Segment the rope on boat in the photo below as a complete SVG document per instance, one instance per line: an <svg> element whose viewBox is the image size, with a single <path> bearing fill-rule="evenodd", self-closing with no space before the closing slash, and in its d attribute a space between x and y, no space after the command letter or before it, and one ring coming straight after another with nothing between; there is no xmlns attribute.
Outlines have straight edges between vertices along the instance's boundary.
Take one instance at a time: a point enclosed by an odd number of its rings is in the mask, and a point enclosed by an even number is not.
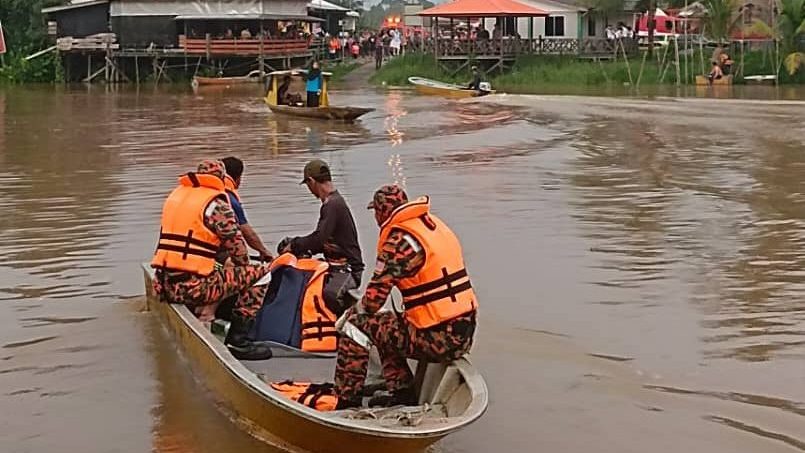
<svg viewBox="0 0 805 453"><path fill-rule="evenodd" d="M345 418L357 420L376 420L381 426L388 427L396 425L411 427L420 425L427 415L434 408L428 403L414 408L408 408L404 406L395 406L387 408L377 409L361 409L344 415Z"/></svg>

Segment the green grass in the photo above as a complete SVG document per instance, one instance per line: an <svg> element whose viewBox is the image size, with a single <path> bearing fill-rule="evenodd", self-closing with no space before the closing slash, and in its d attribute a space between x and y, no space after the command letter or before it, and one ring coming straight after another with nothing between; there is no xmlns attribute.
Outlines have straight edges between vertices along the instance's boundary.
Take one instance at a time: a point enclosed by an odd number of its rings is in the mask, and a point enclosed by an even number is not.
<svg viewBox="0 0 805 453"><path fill-rule="evenodd" d="M430 55L415 53L411 53L403 56L395 57L389 61L385 61L383 67L370 77L369 82L380 85L384 83L391 86L402 86L408 84L408 78L414 76L436 79L447 82L466 82L469 76L468 74L462 74L458 77L451 77L445 72L439 69L432 56Z"/></svg>
<svg viewBox="0 0 805 453"><path fill-rule="evenodd" d="M495 89L511 93L536 93L546 88L563 86L590 87L636 85L639 76L641 86L645 86L676 83L676 70L673 65L662 68L656 59L647 59L641 75L642 55L630 58L628 65L624 60L595 62L590 60L581 60L572 56L524 56L518 59L511 70L503 74L490 74L490 81ZM435 64L432 55L408 54L389 61L369 79L371 83L395 86L408 85L407 78L417 76L449 82L466 83L470 77L469 69L452 77ZM774 69L770 54L759 52L745 53L743 74L774 74ZM688 79L691 84L696 75L703 74L701 60L697 52L688 63ZM805 83L805 70L792 77L781 72L781 83ZM709 51L705 50L704 61L705 71L709 71ZM680 56L680 77L684 78L684 58ZM738 69L740 57L734 56L733 72ZM736 83L741 83L742 79L736 79ZM670 51L666 58L672 58Z"/></svg>
<svg viewBox="0 0 805 453"><path fill-rule="evenodd" d="M326 64L325 63L324 70L332 73L331 80L338 81L344 78L348 74L360 66L359 62L351 61L346 61L331 66Z"/></svg>

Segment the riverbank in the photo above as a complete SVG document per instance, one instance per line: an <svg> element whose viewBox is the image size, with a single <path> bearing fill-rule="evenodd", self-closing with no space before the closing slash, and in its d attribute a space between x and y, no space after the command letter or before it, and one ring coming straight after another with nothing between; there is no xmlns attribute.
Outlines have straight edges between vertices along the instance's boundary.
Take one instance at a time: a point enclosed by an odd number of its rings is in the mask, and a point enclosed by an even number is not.
<svg viewBox="0 0 805 453"><path fill-rule="evenodd" d="M677 83L675 66L662 65L653 60L642 61L644 57L605 62L601 61L581 60L572 56L524 56L517 60L512 70L502 74L490 74L489 79L496 90L512 93L527 94L539 93L547 86L623 86L668 85ZM396 86L406 85L409 77L416 76L456 83L466 83L470 77L469 70L452 76L434 63L432 55L409 54L389 60L369 79L373 84ZM743 65L743 74L750 75L774 74L769 57L761 52L745 53ZM703 73L701 57L687 64L688 80L693 81L695 76ZM780 73L780 83L805 83L805 70L790 77L783 69ZM684 80L684 63L679 76ZM735 79L736 85L744 82L740 77Z"/></svg>

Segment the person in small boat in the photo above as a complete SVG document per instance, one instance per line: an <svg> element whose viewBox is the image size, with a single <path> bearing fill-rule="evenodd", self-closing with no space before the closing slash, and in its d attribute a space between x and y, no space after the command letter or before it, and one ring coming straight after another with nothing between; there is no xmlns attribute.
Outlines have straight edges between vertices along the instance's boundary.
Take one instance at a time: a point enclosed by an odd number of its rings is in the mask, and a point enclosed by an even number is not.
<svg viewBox="0 0 805 453"><path fill-rule="evenodd" d="M282 81L277 90L277 104L282 105L293 105L291 102L290 96L288 92L291 83L291 79L290 75L285 75Z"/></svg>
<svg viewBox="0 0 805 453"><path fill-rule="evenodd" d="M311 68L306 75L307 107L319 107L320 99L323 83L323 76L318 61L314 61Z"/></svg>
<svg viewBox="0 0 805 453"><path fill-rule="evenodd" d="M197 171L180 176L178 187L167 197L163 207L158 243L151 265L155 270L154 291L164 302L188 305L191 310L214 304L232 296L238 296L232 309L231 325L224 342L236 358L243 360L263 360L271 357L271 350L267 345L249 340L248 334L264 298L264 287L252 286L269 271L268 265L249 265L248 251L225 191L225 165L219 160L205 160L198 165Z"/></svg>
<svg viewBox="0 0 805 453"><path fill-rule="evenodd" d="M284 239L280 251L290 252L297 256L315 255L321 253L329 264L330 277L325 289L324 297L329 304L338 305L344 303L342 296L348 291L360 287L364 265L355 222L349 207L345 200L334 186L328 164L320 159L309 161L304 168L302 184L306 185L311 193L321 201L320 215L315 231L305 236ZM348 307L342 307L338 315Z"/></svg>
<svg viewBox="0 0 805 453"><path fill-rule="evenodd" d="M480 85L482 81L482 76L477 66L472 66L471 71L472 69L472 78L468 85L468 89L475 90L481 92Z"/></svg>
<svg viewBox="0 0 805 453"><path fill-rule="evenodd" d="M708 75L708 79L711 84L712 84L714 80L717 80L722 78L723 77L723 73L718 63L714 61L713 63L712 61L712 68L709 74Z"/></svg>
<svg viewBox="0 0 805 453"><path fill-rule="evenodd" d="M241 186L244 169L244 162L237 157L231 156L221 159L225 166L226 173L225 180L225 188L233 211L235 215L240 229L247 245L258 252L261 261L266 262L273 260L273 255L264 244L257 233L248 222L240 197L237 191Z"/></svg>
<svg viewBox="0 0 805 453"><path fill-rule="evenodd" d="M383 366L383 373L390 396L372 398L369 406L417 405L417 397L413 385L413 376L407 364L407 358L424 359L434 362L445 362L458 359L469 351L472 345L478 304L465 267L459 240L449 227L431 212L429 197L424 197L410 202L404 190L397 185L384 185L376 191L367 209L372 209L380 231L377 247L377 263L371 280L359 305L364 313L358 313L357 306L347 311L346 320L339 327L342 334L339 340L337 364L335 372L335 390L338 397L338 409L360 406L362 389L366 377L370 347L377 347ZM392 311L379 311L395 286L401 291L405 310L402 317Z"/></svg>

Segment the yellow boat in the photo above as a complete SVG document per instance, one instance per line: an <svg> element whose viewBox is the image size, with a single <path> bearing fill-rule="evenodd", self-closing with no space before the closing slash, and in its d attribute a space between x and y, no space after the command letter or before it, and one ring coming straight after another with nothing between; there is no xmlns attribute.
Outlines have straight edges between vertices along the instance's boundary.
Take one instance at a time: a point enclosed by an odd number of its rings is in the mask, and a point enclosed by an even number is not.
<svg viewBox="0 0 805 453"><path fill-rule="evenodd" d="M701 75L696 75L696 85L701 86L710 86L708 85L717 86L731 86L733 78L731 74L722 77L721 79L716 79L711 82L707 76Z"/></svg>
<svg viewBox="0 0 805 453"><path fill-rule="evenodd" d="M489 94L494 94L495 90L484 91L469 89L463 86L457 85L419 77L410 77L408 80L419 93L429 95L438 95L453 98L466 98L483 96Z"/></svg>
<svg viewBox="0 0 805 453"><path fill-rule="evenodd" d="M273 444L311 452L332 453L368 453L372 452L397 453L421 451L445 436L465 427L482 416L489 404L485 381L466 358L447 364L421 364L417 369L420 407L368 408L321 412L290 400L270 387L269 383L286 380L323 382L332 380L335 363L334 354L308 353L281 344L272 344L273 358L263 361L240 361L234 358L219 336L215 335L184 306L160 302L152 290L154 274L148 263L143 266L148 307L172 334L179 348L183 350L200 382L207 387L223 411L239 426L255 437Z"/></svg>
<svg viewBox="0 0 805 453"><path fill-rule="evenodd" d="M295 105L282 105L277 98L277 93L279 86L279 80L285 76L291 77L291 87L289 91L305 95L304 81L302 77L305 71L288 70L290 71L276 71L269 74L270 78L268 91L264 99L269 108L275 113L311 118L343 121L350 122L365 114L374 110L373 108L355 107L346 106L340 107L330 105L328 91L329 79L332 74L328 72L322 72L323 77L322 90L319 101L319 107L307 107L303 104L305 100L302 96L302 102Z"/></svg>

